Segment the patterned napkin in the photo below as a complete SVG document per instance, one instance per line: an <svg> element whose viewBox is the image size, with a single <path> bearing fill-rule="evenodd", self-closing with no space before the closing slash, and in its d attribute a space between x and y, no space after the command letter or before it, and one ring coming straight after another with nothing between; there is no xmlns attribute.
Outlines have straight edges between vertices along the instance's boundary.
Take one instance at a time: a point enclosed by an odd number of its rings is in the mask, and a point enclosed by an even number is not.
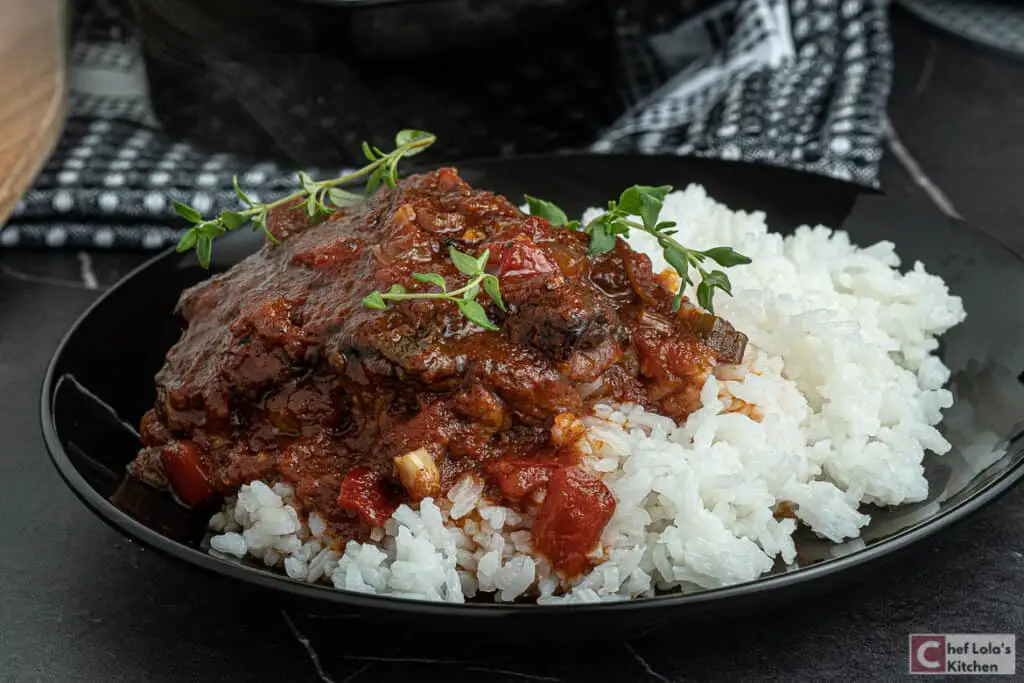
<svg viewBox="0 0 1024 683"><path fill-rule="evenodd" d="M453 159L571 149L613 152L689 154L783 165L870 185L876 184L882 132L881 122L893 69L886 0L736 0L718 3L698 0L611 1L609 29L604 33L597 12L588 30L587 16L571 18L580 37L577 49L516 55L515 66L487 81L488 103L443 101L458 135L439 145L438 158ZM21 199L0 238L0 246L159 249L175 243L183 227L171 210L171 199L181 199L207 214L237 205L230 181L235 174L250 194L266 199L294 188L295 161L269 152L265 158L230 150L211 152L160 125L174 116L157 117L150 93L159 91L146 70L130 9L119 0L79 0L77 28L70 58L69 118L61 141L32 189ZM325 120L342 148L358 150L358 139L387 140L394 131L394 105L383 90L377 98L390 107L379 132L365 122L377 120L372 111L356 120ZM286 95L288 78L301 55L264 64L265 72L232 73L233 81L259 90L261 77ZM613 78L596 78L589 47L612 54ZM419 92L404 86L416 112L437 99L426 84ZM332 113L311 111L304 103L293 114L308 122ZM301 164L316 175L336 174L341 168ZM508 92L516 110L492 105ZM336 77L340 88L357 89L363 84ZM338 154L336 163L342 168L358 160ZM184 117L190 97L171 92L182 104ZM211 125L230 128L210 113Z"/></svg>

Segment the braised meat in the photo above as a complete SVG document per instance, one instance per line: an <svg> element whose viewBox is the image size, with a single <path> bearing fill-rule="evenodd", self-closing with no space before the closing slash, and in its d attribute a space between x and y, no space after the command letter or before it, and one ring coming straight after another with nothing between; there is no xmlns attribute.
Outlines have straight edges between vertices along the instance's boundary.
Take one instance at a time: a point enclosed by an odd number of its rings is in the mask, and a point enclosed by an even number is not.
<svg viewBox="0 0 1024 683"><path fill-rule="evenodd" d="M178 309L188 325L156 377L157 405L142 419L143 450L128 471L153 486L168 484L187 505L256 479L290 482L305 513L316 511L339 539L363 538L371 526L381 524L399 503L444 494L464 472L477 473L490 483L492 495L509 505L521 505L545 491L534 533L536 548L567 573L581 571L615 505L603 483L579 464L573 444L583 432L578 417L597 401L636 402L680 420L699 405L699 388L717 363L739 363L747 339L727 323L688 304L674 314L670 294L652 271L650 260L621 242L609 253L590 257L586 235L525 214L503 197L471 188L450 168L401 180L397 188L379 190L370 201L316 222L292 206L272 212L270 228L282 243L268 245L233 268L183 293ZM449 245L475 256L489 248L488 271L499 277L507 311L501 311L485 294L478 298L501 331L487 331L467 320L453 303L434 299L396 302L383 311L365 308L361 300L370 292L399 282L414 292L433 287L413 280L412 273L438 273L454 288L467 280L448 259Z"/></svg>

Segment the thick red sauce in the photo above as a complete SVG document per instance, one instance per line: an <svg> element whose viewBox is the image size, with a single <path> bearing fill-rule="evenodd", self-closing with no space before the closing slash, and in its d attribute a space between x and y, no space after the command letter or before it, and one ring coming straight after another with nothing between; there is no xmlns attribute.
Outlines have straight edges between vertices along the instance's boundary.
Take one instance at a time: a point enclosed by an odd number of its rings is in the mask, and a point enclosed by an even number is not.
<svg viewBox="0 0 1024 683"><path fill-rule="evenodd" d="M620 242L611 253L589 257L586 236L526 215L503 197L471 188L450 168L402 180L397 189L382 189L364 206L343 210L314 226L301 211L283 207L272 214L270 224L281 245L270 244L232 269L183 293L178 308L188 325L156 378L157 404L142 420L143 449L129 471L152 486L166 483L189 505L257 478L292 483L303 512L319 512L339 539L365 538L371 526L382 524L399 503L447 492L464 472L484 477L497 501L518 506L543 498L533 529L534 547L567 575L584 571L616 504L606 485L581 462L571 444L581 435L578 419L598 400L632 401L681 419L699 405L699 388L717 362L738 362L746 339L725 322L687 305L676 314L648 259ZM415 271L441 274L452 290L466 281L447 258L449 245L477 256L490 248L488 271L499 276L507 314L481 293L479 300L501 331L486 331L467 321L452 303L434 300L402 302L383 311L366 309L360 302L370 291L401 283L413 292L430 288L410 278ZM435 480L424 491L404 485L395 459L413 451L435 464Z"/></svg>

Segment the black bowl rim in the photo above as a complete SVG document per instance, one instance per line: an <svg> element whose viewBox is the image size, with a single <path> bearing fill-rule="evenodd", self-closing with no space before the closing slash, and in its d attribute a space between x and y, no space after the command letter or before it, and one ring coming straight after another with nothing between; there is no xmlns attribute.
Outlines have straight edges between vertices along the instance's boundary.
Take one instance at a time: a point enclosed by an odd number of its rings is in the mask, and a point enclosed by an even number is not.
<svg viewBox="0 0 1024 683"><path fill-rule="evenodd" d="M523 603L444 603L362 593L300 582L262 568L219 559L200 550L163 536L125 513L92 488L72 464L57 435L52 407L58 364L65 349L82 323L113 294L133 281L136 276L158 262L175 254L174 247L164 250L131 271L94 301L75 321L60 342L49 363L41 387L40 406L41 428L48 455L64 482L89 509L117 531L157 551L210 573L309 600L329 602L344 607L397 614L415 612L428 617L492 618L530 613L540 618L570 613L595 615L674 607L683 611L687 606L716 601L725 602L817 582L863 565L880 563L885 558L917 543L988 505L1024 478L1024 458L986 483L981 490L948 509L849 554L824 560L809 566L728 586L686 594L672 593L624 601L543 605ZM561 153L528 155L508 159L494 158L462 161L458 165L469 169L507 161L599 157L625 162L647 159L675 160L698 164L758 166L767 171L807 177L867 194L884 195L873 188L775 165L680 157L672 155ZM1000 241L958 219L957 225L1012 254L1020 262L1023 258ZM889 199L900 206L906 203Z"/></svg>

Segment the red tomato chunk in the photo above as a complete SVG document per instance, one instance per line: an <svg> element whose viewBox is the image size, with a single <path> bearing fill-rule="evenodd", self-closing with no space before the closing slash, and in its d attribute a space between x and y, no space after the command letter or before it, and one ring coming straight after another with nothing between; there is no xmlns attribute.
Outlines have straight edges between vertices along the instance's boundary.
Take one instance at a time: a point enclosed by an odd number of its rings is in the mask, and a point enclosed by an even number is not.
<svg viewBox="0 0 1024 683"><path fill-rule="evenodd" d="M356 467L349 471L343 481L337 503L342 508L355 512L363 522L373 526L382 526L399 505L394 500L384 480L380 475L365 467Z"/></svg>

